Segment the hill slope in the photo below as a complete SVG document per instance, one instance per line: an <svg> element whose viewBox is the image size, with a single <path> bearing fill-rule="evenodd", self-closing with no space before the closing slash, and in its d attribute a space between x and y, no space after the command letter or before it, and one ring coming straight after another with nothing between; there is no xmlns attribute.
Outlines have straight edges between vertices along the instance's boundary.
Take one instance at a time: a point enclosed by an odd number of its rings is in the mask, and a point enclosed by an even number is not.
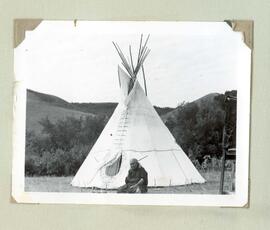
<svg viewBox="0 0 270 230"><path fill-rule="evenodd" d="M27 130L33 130L39 133L41 132L41 127L39 121L45 118L47 118L53 122L68 117L80 118L82 116L105 116L107 121L109 119L116 107L118 103L112 103L108 102L102 103L70 103L60 98L55 96L34 91L28 89L27 92ZM165 107L167 108L155 107L156 111L161 115L165 114L173 110L173 108Z"/></svg>
<svg viewBox="0 0 270 230"><path fill-rule="evenodd" d="M221 94L215 93L210 93L212 94L208 94L192 102L191 103L196 104L200 109L212 107L220 107L217 103L216 97L222 96ZM176 108L171 110L167 113L163 114L161 117L164 122L165 122L169 119L171 119L176 120L179 113L179 109L190 103L185 103L184 104L179 106Z"/></svg>
<svg viewBox="0 0 270 230"><path fill-rule="evenodd" d="M86 116L94 117L96 115L89 113L87 113L76 110L69 106L69 103L60 98L50 95L40 93L29 90L27 92L26 121L26 129L29 131L34 131L41 134L42 128L39 123L42 119L47 118L54 123L58 120L64 119L67 117L71 117L78 118Z"/></svg>

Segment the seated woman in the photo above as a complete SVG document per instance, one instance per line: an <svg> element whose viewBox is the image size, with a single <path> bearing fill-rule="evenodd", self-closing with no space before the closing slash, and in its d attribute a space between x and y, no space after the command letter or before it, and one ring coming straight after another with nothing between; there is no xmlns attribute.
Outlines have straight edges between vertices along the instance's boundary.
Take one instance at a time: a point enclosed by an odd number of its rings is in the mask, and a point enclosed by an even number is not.
<svg viewBox="0 0 270 230"><path fill-rule="evenodd" d="M137 193L135 192L145 193L147 192L148 178L147 172L146 171L139 163L137 159L131 159L130 162L130 168L128 172L128 174L125 180L125 185L122 186L118 188L118 193Z"/></svg>

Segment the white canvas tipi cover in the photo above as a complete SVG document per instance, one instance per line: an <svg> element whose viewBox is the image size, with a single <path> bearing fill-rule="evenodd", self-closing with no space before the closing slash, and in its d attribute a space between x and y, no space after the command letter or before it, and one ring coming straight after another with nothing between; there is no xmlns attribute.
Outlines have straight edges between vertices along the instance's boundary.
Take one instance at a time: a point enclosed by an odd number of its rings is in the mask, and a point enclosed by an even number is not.
<svg viewBox="0 0 270 230"><path fill-rule="evenodd" d="M131 158L137 158L148 173L148 186L160 186L181 185L193 183L205 183L204 179L199 173L184 152L177 144L170 132L164 124L146 96L137 79L132 89L128 94L128 86L131 78L119 67L118 72L121 91L121 99L113 114L93 147L72 181L72 186L85 187L93 187L113 189L123 185L129 169L129 162Z"/></svg>

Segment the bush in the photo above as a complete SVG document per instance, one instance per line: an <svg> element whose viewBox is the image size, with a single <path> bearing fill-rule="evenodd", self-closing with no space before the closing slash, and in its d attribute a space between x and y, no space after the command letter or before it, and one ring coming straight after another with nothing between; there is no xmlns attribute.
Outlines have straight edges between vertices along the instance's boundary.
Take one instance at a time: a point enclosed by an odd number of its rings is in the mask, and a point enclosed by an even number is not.
<svg viewBox="0 0 270 230"><path fill-rule="evenodd" d="M215 156L220 158L222 153L222 144L223 128L225 124L227 128L231 129L231 133L230 137L227 141L230 147L236 146L236 104L232 102L225 104L225 95L221 94L216 96L210 101L205 100L200 102L184 103L178 106L177 110L174 115L170 117L166 120L165 124L174 136L176 141L188 155L193 160L198 159L201 164L205 155ZM225 94L232 94L236 96L236 91L229 92ZM226 122L225 120L225 109L227 112Z"/></svg>
<svg viewBox="0 0 270 230"><path fill-rule="evenodd" d="M48 118L44 119L40 122L43 128L42 135L38 135L33 132L26 131L26 139L25 174L29 176L42 176L46 175L53 176L67 176L75 174L85 159L105 125L105 118L82 117L78 119L72 117L68 117L64 120L60 120L53 124Z"/></svg>

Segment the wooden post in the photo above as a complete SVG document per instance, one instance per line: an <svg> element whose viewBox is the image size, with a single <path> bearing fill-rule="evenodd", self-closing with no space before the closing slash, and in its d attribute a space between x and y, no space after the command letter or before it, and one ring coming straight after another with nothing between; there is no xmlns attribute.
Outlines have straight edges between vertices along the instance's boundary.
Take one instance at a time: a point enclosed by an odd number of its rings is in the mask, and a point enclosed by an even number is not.
<svg viewBox="0 0 270 230"><path fill-rule="evenodd" d="M237 98L235 96L229 95L225 93L225 97L224 101L225 105L225 115L223 131L222 144L222 159L221 172L220 181L219 194L224 194L224 189L223 191L224 183L225 171L226 155L229 154L230 152L231 151L226 148L228 147L227 144L228 138L227 134L228 130L227 130L228 128L226 122L227 124L228 112L228 107L227 102L231 100L236 101L237 101ZM228 150L228 153L227 152Z"/></svg>
<svg viewBox="0 0 270 230"><path fill-rule="evenodd" d="M222 146L222 159L221 172L220 181L219 194L223 194L224 179L225 169L226 155L225 142L226 130L224 125L223 131Z"/></svg>
<svg viewBox="0 0 270 230"><path fill-rule="evenodd" d="M236 164L235 160L233 160L232 169L231 175L232 179L231 186L231 192L234 192L235 190L235 162Z"/></svg>

